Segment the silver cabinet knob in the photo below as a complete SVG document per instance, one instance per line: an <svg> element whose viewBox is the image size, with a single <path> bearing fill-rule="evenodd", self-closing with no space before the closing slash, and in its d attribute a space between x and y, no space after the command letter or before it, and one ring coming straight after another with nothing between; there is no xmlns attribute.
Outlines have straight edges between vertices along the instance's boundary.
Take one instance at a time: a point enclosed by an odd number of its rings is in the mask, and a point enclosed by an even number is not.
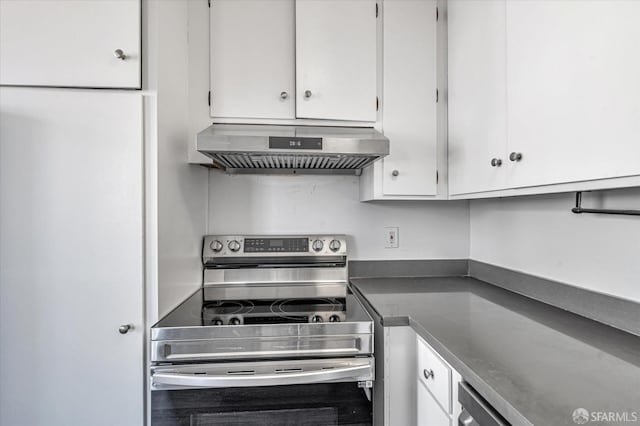
<svg viewBox="0 0 640 426"><path fill-rule="evenodd" d="M433 370L429 369L431 370L424 369L423 372L423 374L426 380L428 380L430 378L434 378L434 374Z"/></svg>
<svg viewBox="0 0 640 426"><path fill-rule="evenodd" d="M490 163L492 167L500 167L502 164L502 160L498 158L493 158Z"/></svg>
<svg viewBox="0 0 640 426"><path fill-rule="evenodd" d="M133 325L128 324L124 324L119 327L118 330L120 334L127 334L132 328L133 330Z"/></svg>
<svg viewBox="0 0 640 426"><path fill-rule="evenodd" d="M514 162L518 162L522 160L522 153L516 152L511 152L509 157L510 161Z"/></svg>
<svg viewBox="0 0 640 426"><path fill-rule="evenodd" d="M114 55L117 59L124 60L126 59L126 56L122 49L117 49L113 52L114 54Z"/></svg>
<svg viewBox="0 0 640 426"><path fill-rule="evenodd" d="M306 90L304 93L304 97L307 99L308 99L312 96L312 92L310 90Z"/></svg>
<svg viewBox="0 0 640 426"><path fill-rule="evenodd" d="M288 96L288 92L284 91L280 93L280 97L283 101L284 100L288 99L289 95Z"/></svg>
<svg viewBox="0 0 640 426"><path fill-rule="evenodd" d="M393 170L392 172L392 176L397 177L399 175L399 171L397 170Z"/></svg>

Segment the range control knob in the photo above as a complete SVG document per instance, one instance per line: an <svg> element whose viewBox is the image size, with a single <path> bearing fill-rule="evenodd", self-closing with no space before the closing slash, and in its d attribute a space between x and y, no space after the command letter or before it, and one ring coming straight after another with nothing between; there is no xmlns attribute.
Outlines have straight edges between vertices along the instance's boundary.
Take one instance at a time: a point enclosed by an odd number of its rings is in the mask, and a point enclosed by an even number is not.
<svg viewBox="0 0 640 426"><path fill-rule="evenodd" d="M341 320L339 316L337 315L332 315L331 317L330 315L329 321L332 322L340 322Z"/></svg>
<svg viewBox="0 0 640 426"><path fill-rule="evenodd" d="M215 252L219 252L223 249L223 245L219 240L215 240L210 243L210 248Z"/></svg>
<svg viewBox="0 0 640 426"><path fill-rule="evenodd" d="M228 248L233 252L237 252L240 248L241 247L240 242L236 241L238 240L233 240L228 243Z"/></svg>
<svg viewBox="0 0 640 426"><path fill-rule="evenodd" d="M339 240L335 240L335 239L330 242L329 247L331 251L336 252L341 248L341 243Z"/></svg>
<svg viewBox="0 0 640 426"><path fill-rule="evenodd" d="M311 318L311 322L317 323L322 322L323 322L323 318L319 315L315 315Z"/></svg>
<svg viewBox="0 0 640 426"><path fill-rule="evenodd" d="M230 319L229 322L230 325L239 325L241 324L241 320L239 318L235 317L234 317Z"/></svg>
<svg viewBox="0 0 640 426"><path fill-rule="evenodd" d="M320 240L314 240L312 244L312 249L317 252L321 251L323 249L324 245L324 243Z"/></svg>

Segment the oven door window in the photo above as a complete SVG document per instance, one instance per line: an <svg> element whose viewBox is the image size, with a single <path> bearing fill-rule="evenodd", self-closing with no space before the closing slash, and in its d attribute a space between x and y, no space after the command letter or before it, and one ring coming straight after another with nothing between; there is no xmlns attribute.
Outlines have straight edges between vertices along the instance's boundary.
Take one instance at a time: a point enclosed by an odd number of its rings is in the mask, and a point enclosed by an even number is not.
<svg viewBox="0 0 640 426"><path fill-rule="evenodd" d="M372 425L372 406L362 389L358 388L356 383L328 383L320 384L234 388L167 390L157 390L152 392L152 426L193 426L280 425L285 426Z"/></svg>

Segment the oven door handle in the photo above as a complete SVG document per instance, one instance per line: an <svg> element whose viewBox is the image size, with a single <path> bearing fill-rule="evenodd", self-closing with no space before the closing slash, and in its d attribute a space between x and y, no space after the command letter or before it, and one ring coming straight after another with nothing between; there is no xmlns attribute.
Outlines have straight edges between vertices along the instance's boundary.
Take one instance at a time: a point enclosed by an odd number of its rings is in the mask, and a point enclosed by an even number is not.
<svg viewBox="0 0 640 426"><path fill-rule="evenodd" d="M166 372L156 372L151 376L153 385L163 385L210 388L227 387L246 387L303 384L333 381L352 378L356 381L362 374L371 375L371 365L356 366L298 372L292 372L272 374L264 374L212 375L192 373Z"/></svg>

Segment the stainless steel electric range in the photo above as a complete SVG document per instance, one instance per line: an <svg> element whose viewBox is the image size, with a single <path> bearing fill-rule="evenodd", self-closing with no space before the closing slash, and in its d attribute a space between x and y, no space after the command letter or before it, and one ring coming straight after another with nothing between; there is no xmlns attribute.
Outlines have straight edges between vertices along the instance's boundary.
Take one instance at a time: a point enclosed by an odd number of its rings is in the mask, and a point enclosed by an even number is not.
<svg viewBox="0 0 640 426"><path fill-rule="evenodd" d="M151 356L152 424L181 425L249 424L305 424L309 425L354 424L371 424L370 388L374 379L373 326L371 317L348 288L347 243L344 235L294 235L264 236L218 235L205 237L203 251L204 276L202 288L153 326L151 332Z"/></svg>

